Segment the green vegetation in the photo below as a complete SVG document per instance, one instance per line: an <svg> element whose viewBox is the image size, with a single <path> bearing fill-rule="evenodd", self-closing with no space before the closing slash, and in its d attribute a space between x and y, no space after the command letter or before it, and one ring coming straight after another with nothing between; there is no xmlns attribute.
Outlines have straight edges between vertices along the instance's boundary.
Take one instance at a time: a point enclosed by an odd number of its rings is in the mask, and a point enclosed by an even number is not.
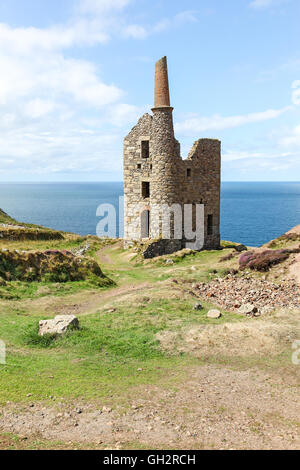
<svg viewBox="0 0 300 470"><path fill-rule="evenodd" d="M33 299L41 299L49 296L62 297L82 291L112 287L115 283L108 278L104 277L89 276L85 281L54 282L47 281L36 282L14 281L8 282L4 285L0 286L0 299L12 300Z"/></svg>
<svg viewBox="0 0 300 470"><path fill-rule="evenodd" d="M49 250L44 252L36 251L27 252L11 251L2 251L0 258L0 276L6 281L12 281L20 280L29 282L36 281L60 282L81 281L91 277L96 284L98 281L101 286L110 284L109 280L105 279L103 274L99 266L96 261L90 258L82 258L75 256L70 252L55 250Z"/></svg>
<svg viewBox="0 0 300 470"><path fill-rule="evenodd" d="M42 399L49 395L61 397L77 397L81 395L85 397L104 398L110 389L116 394L121 387L123 392L132 386L141 383L155 383L161 379L164 370L180 368L184 364L195 362L192 358L161 352L155 334L166 329L176 331L195 324L215 324L217 320L210 320L205 317L209 306L199 313L193 309L194 300L157 300L150 302L146 298L144 303L124 303L112 313L105 310L95 314L80 317L80 330L71 332L59 338L46 336L42 338L38 336L38 321L50 317L41 313L29 314L27 309L17 309L7 308L1 310L0 325L0 337L6 342L8 349L8 360L6 366L1 366L0 383L0 401L26 401L28 393L33 393L35 399ZM241 317L225 312L221 321L240 321ZM144 370L138 372L139 367ZM49 379L53 375L55 380Z"/></svg>
<svg viewBox="0 0 300 470"><path fill-rule="evenodd" d="M23 240L60 240L65 239L61 232L57 231L50 230L50 229L46 230L31 228L14 228L2 227L0 231L2 240L18 241Z"/></svg>
<svg viewBox="0 0 300 470"><path fill-rule="evenodd" d="M275 249L285 248L292 244L294 244L298 242L300 242L300 235L297 233L287 233L270 242L268 245L268 248Z"/></svg>
<svg viewBox="0 0 300 470"><path fill-rule="evenodd" d="M18 222L14 219L12 218L1 209L0 210L0 223L3 224L18 224Z"/></svg>
<svg viewBox="0 0 300 470"><path fill-rule="evenodd" d="M46 399L50 396L68 399L79 397L108 400L121 398L126 402L131 390L142 384L163 384L168 388L182 381L188 366L202 362L239 363L239 357L217 355L215 350L208 356L198 358L174 348L162 348L157 335L164 332L175 333L179 339L184 332L194 328L226 326L248 321L245 317L224 311L221 318L217 320L208 319L206 313L215 305L204 303L201 311L193 309L198 300L191 290L192 282L203 282L226 275L238 266L238 257L227 256L232 252L232 244L226 242L223 250L196 252L184 250L176 254L144 261L135 250L124 250L118 241L79 236L72 234L63 234L63 238L56 240L35 240L21 239L17 241L0 240L2 250L0 260L0 272L4 280L0 288L0 337L7 345L7 365L0 365L0 402L13 401L19 402ZM38 337L38 320L74 312L79 317L80 329L66 334L62 337ZM220 265L221 257L224 264Z"/></svg>

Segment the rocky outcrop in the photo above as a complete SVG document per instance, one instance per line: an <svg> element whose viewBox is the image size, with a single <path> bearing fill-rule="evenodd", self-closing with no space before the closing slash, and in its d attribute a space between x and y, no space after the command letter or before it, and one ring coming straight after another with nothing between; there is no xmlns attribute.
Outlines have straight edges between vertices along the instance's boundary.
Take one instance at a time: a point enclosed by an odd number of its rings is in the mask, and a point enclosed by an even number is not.
<svg viewBox="0 0 300 470"><path fill-rule="evenodd" d="M16 280L27 281L41 281L56 282L79 281L84 280L92 276L101 280L101 282L109 284L109 280L105 277L96 261L91 258L81 258L65 250L25 251L1 249L0 254L0 276L6 281L12 281Z"/></svg>

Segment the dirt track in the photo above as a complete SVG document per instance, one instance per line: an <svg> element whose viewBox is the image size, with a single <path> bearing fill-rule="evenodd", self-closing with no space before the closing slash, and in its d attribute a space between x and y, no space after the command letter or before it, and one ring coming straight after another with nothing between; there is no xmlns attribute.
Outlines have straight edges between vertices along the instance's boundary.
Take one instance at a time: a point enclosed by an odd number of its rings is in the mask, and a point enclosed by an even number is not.
<svg viewBox="0 0 300 470"><path fill-rule="evenodd" d="M22 408L12 405L6 407L0 420L1 429L7 432L38 437L43 439L64 441L66 446L70 443L88 443L100 448L126 448L129 443L136 442L149 448L163 448L272 449L296 449L300 447L299 423L295 422L295 416L300 416L300 405L298 391L293 377L286 384L280 375L265 374L258 370L241 371L213 366L194 367L177 391L167 390L157 387L140 387L132 397L130 409L125 412L112 402L111 407L93 403L56 404L50 407L38 403Z"/></svg>

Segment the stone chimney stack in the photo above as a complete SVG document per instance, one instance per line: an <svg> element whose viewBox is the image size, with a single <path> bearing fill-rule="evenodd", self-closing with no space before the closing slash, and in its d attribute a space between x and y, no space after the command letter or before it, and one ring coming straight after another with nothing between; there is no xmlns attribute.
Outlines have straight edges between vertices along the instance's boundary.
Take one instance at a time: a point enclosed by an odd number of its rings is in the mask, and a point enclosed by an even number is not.
<svg viewBox="0 0 300 470"><path fill-rule="evenodd" d="M170 107L170 101L169 84L168 75L167 60L166 56L159 60L156 64L155 69L155 93L154 108Z"/></svg>

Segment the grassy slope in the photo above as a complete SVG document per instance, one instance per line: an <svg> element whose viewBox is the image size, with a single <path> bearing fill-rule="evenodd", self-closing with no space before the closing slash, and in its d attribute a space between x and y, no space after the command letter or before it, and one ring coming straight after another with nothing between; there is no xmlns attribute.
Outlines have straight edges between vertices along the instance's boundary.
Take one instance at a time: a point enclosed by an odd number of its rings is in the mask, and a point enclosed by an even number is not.
<svg viewBox="0 0 300 470"><path fill-rule="evenodd" d="M50 395L61 397L109 398L111 391L114 396L127 393L130 387L143 383L156 383L165 379L165 370L172 370L174 374L167 379L173 381L181 375L186 365L196 362L192 356L162 352L155 338L156 333L166 330L177 331L189 326L214 324L246 320L238 315L224 312L220 321L206 319L206 311L214 305L205 305L204 311L198 312L193 309L196 299L191 296L172 296L170 288L163 288L165 282L174 277L191 281L204 281L221 274L225 268L218 261L228 251L204 252L179 260L171 267L160 261L144 264L134 264L120 247L112 245L107 250L111 262L101 265L106 274L120 286L138 285L146 282L154 290L147 294L147 287L138 299L133 296L117 302L115 312L108 311L99 303L99 309L88 315L80 315L81 330L54 341L41 341L37 335L38 320L53 316L44 310L43 302L39 308L39 301L49 297L54 305L64 297L67 305L72 304L73 296L78 292L87 292L87 298L100 292L89 282L67 283L62 285L41 283L10 283L9 287L1 288L0 296L5 297L5 292L10 299L3 298L0 305L0 338L6 342L8 353L7 366L1 366L0 385L0 402L31 400L26 394L32 393L36 399L43 399ZM31 242L17 243L18 248L70 248L82 244L82 238L56 242ZM91 254L97 258L97 249L104 245L100 240L91 249ZM35 305L22 302L26 299L34 299ZM138 372L139 367L143 369L142 373Z"/></svg>
<svg viewBox="0 0 300 470"><path fill-rule="evenodd" d="M238 323L248 324L248 319L232 313L224 312L221 320L208 320L205 314L214 304L204 304L204 310L199 312L193 309L196 299L188 293L178 292L169 281L173 278L196 282L205 281L224 274L225 270L236 266L237 258L220 264L219 259L233 250L203 252L181 259L175 259L174 265L166 265L163 260L144 263L134 262L135 254L124 250L116 243L103 248L107 242L93 239L88 254L98 260L105 274L116 282L116 287L100 289L88 282L58 284L48 283L9 283L7 287L0 288L0 339L5 341L7 348L7 365L0 365L0 404L7 402L52 401L83 399L112 404L117 403L119 407L127 409L139 386L154 384L169 390L179 388L192 366L207 363L239 368L246 370L255 366L266 370L283 368L286 373L296 374L291 369L290 344L271 355L241 355L231 351L221 352L212 344L211 351L199 357L176 350L162 351L155 335L162 331L181 332L193 327L226 327ZM53 317L63 305L65 314L78 304L81 329L57 340L40 339L37 334L38 320ZM38 241L0 242L0 247L23 249L76 249L86 244L86 238L67 234L65 240L44 242ZM13 448L25 447L16 436L4 435L2 440ZM61 444L36 442L31 447L52 447L59 448ZM131 291L132 286L141 288L138 293ZM267 318L277 324L281 319ZM91 309L89 302L95 298Z"/></svg>
<svg viewBox="0 0 300 470"><path fill-rule="evenodd" d="M185 299L169 298L148 300L137 303L128 299L120 304L115 313L109 313L99 307L100 312L80 317L81 330L56 341L42 342L37 335L38 320L53 316L44 311L43 301L50 298L52 303L59 302L64 298L67 304L71 301L73 296L80 292L87 293L87 298L99 292L92 283L87 281L61 284L11 282L5 287L0 288L0 337L7 345L8 357L7 366L1 366L0 385L0 402L29 400L27 393L33 393L36 399L44 399L48 395L68 397L82 396L106 399L112 389L117 395L121 388L123 393L131 387L143 383L156 383L165 376L164 370L181 371L184 365L195 361L192 357L167 354L160 351L154 334L167 328L178 330L185 325L214 323L214 320L207 320L206 315L209 305L200 313L192 309L196 299L190 298ZM106 274L120 286L137 285L146 282L153 286L174 276L174 272L184 278L191 279L196 275L190 268L191 259L180 260L171 271L163 263L135 264L126 257L126 253L119 246L108 246L110 262L101 266ZM76 249L87 243L85 238L68 235L65 240L44 242L39 241L1 242L0 247L23 249ZM198 253L192 260L197 263L201 271L196 278L204 280L209 278L211 268L220 256L220 252ZM105 241L92 239L89 255L98 259L97 252L105 245ZM221 322L239 318L231 314L225 314ZM34 299L35 307L33 310L30 299ZM168 380L174 380L174 376L170 375ZM143 373L138 372L139 367L143 369Z"/></svg>
<svg viewBox="0 0 300 470"><path fill-rule="evenodd" d="M1 209L0 210L0 224L18 225L21 226L29 228L40 228L46 230L53 230L51 229L47 229L46 227L40 226L33 224L31 224L20 222L11 217L7 214Z"/></svg>
<svg viewBox="0 0 300 470"><path fill-rule="evenodd" d="M18 224L18 222L14 219L12 218L2 210L0 208L0 223L5 224Z"/></svg>

